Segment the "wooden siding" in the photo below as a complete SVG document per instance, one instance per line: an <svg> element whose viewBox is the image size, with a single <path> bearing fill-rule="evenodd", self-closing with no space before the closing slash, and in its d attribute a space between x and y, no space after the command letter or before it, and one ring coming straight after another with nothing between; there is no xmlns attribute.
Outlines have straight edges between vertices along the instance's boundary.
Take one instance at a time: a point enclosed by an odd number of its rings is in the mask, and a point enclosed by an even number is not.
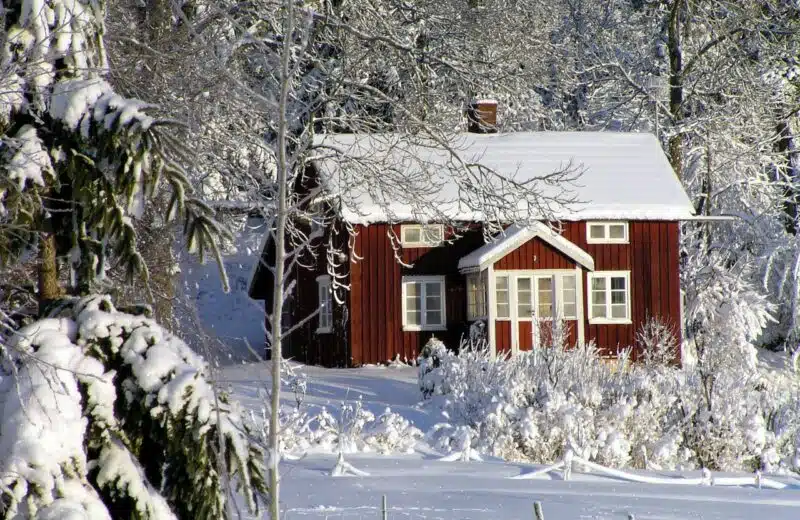
<svg viewBox="0 0 800 520"><path fill-rule="evenodd" d="M679 235L678 222L652 221L629 221L629 244L589 244L586 239L586 221L562 223L562 235L589 253L594 258L596 271L608 271L615 270L630 271L631 289L630 288L632 324L590 324L588 317L589 295L584 268L581 272L581 282L583 290L584 326L586 340L594 340L605 354L614 354L621 348L635 345L635 333L650 316L659 317L672 323L676 334L680 334ZM493 264L497 271L505 270L566 269L575 267L575 262L539 239L535 237ZM528 341L522 342L524 332L530 333L530 324L520 326L520 348L529 348ZM506 348L505 337L497 333L497 346Z"/></svg>
<svg viewBox="0 0 800 520"><path fill-rule="evenodd" d="M461 337L467 333L465 279L457 270L458 259L483 244L480 231L471 232L451 244L439 247L402 248L390 238L390 230L400 237L400 225L373 224L368 226L357 226L350 266L352 285L349 308L352 332L349 365L356 366L371 363L385 363L399 355L401 359L414 359L431 336L439 338L452 348L457 348ZM402 277L408 275L445 275L445 295L446 331L402 331ZM396 256L401 258L403 263L412 267L402 267Z"/></svg>

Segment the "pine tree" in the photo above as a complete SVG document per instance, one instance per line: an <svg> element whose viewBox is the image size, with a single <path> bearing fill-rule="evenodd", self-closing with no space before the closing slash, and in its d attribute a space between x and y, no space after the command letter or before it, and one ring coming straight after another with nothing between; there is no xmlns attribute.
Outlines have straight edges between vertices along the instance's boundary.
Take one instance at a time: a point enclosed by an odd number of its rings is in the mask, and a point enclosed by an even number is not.
<svg viewBox="0 0 800 520"><path fill-rule="evenodd" d="M154 108L141 101L120 96L104 78L108 70L103 42L105 2L101 0L14 0L4 3L4 26L0 64L0 232L0 258L7 262L15 259L32 246L38 244L39 304L56 299L64 293L59 281L57 257L68 254L72 273L71 290L85 292L97 278L102 277L114 259L131 276L148 274L137 244L133 220L141 216L146 204L166 186L171 194L167 219L182 217L189 247L203 255L209 248L218 259L217 238L225 233L206 204L190 196L192 188L185 165L190 163L190 154L173 135L176 122L148 115Z"/></svg>
<svg viewBox="0 0 800 520"><path fill-rule="evenodd" d="M233 490L238 490L253 512L267 492L263 452L250 441L250 433L236 406L208 382L208 365L184 343L148 318L117 311L108 298L93 296L70 300L51 316L19 330L3 353L3 372L0 376L0 481L0 517L6 518L224 519ZM224 467L220 454L224 449Z"/></svg>

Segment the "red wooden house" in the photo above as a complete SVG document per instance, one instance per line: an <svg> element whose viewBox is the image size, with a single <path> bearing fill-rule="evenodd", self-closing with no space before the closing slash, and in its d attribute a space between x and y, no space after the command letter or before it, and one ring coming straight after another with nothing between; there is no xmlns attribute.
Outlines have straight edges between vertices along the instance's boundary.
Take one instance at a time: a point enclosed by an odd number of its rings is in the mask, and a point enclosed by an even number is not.
<svg viewBox="0 0 800 520"><path fill-rule="evenodd" d="M367 188L332 206L337 229L349 228L329 236L338 243L348 269L343 280L350 288L332 297L329 259L324 255L291 273L298 283L287 302L286 324L297 323L315 310L319 314L287 338L286 356L306 362L334 366L351 366L414 358L433 334L455 348L476 321L484 322L489 346L495 352L529 350L543 330L537 325L559 315L568 325L570 343L592 341L609 353L635 344L635 333L651 315L670 321L679 332L682 305L679 281L679 221L692 218L693 207L654 136L648 134L540 132L503 134L467 134L460 145L465 154L473 153L499 173L505 171L519 179L550 171L570 161L581 166L583 172L576 184L578 205L557 215L558 224L511 225L487 244L479 224L454 238L450 226L421 222L400 203L387 202L380 210L373 203L375 191ZM271 284L268 270L259 263L250 288L251 298L270 300ZM326 138L370 154L375 144L368 136L340 135ZM330 161L313 168L328 177L336 175L345 165ZM446 213L457 206L451 199L437 210ZM466 216L453 209L449 218L463 222ZM269 246L265 247L263 259L269 260ZM443 197L451 192L442 184Z"/></svg>

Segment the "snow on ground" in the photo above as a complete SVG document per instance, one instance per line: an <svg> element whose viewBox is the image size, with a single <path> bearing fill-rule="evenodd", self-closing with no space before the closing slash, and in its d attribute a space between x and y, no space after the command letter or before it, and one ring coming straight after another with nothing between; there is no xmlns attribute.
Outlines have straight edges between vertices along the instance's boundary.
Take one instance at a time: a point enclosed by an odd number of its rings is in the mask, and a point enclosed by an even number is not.
<svg viewBox="0 0 800 520"><path fill-rule="evenodd" d="M796 520L800 515L800 480L789 477L774 478L791 486L783 490L758 489L754 487L724 487L635 484L612 478L573 471L571 481L564 481L558 471L540 478L520 480L507 478L533 471L541 466L490 460L483 462L440 462L440 455L420 443L414 454L385 456L364 453L347 455L346 460L356 468L370 474L364 477L330 477L336 462L336 455L315 452L300 459L282 462L282 501L286 519L381 519L381 497L386 494L389 507L388 519L496 520L533 519L533 501L541 501L546 520L587 519L627 519L630 513L638 520L733 519ZM353 401L361 395L365 408L378 415L387 407L413 421L419 429L426 431L442 419L435 410L420 404L415 368L366 367L358 369L328 369L298 366L308 375L308 394L305 401L311 410L324 406L334 412L343 400ZM269 364L249 364L225 367L221 378L231 384L242 404L255 410L260 410L259 390L267 378ZM288 392L283 396L287 405L294 403L294 395ZM698 476L700 472L686 472L684 476ZM665 472L663 476L680 476Z"/></svg>

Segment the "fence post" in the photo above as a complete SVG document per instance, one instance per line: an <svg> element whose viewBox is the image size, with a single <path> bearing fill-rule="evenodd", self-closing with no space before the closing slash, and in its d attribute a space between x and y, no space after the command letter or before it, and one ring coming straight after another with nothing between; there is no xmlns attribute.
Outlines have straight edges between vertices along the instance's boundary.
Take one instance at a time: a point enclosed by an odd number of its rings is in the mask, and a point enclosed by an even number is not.
<svg viewBox="0 0 800 520"><path fill-rule="evenodd" d="M383 494L382 499L382 520L388 520L387 496Z"/></svg>
<svg viewBox="0 0 800 520"><path fill-rule="evenodd" d="M534 512L535 520L544 520L543 510L542 507L541 502L535 500L534 505Z"/></svg>

